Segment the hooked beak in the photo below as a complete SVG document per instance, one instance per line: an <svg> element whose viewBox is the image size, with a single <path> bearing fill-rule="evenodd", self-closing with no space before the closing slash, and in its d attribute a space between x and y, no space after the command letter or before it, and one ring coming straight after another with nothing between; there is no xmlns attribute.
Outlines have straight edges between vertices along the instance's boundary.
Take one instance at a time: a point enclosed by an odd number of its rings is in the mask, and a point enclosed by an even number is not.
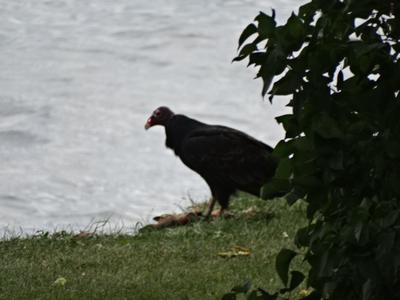
<svg viewBox="0 0 400 300"><path fill-rule="evenodd" d="M146 129L144 130L147 130L154 125L152 123L152 118L150 117L145 124L144 128Z"/></svg>

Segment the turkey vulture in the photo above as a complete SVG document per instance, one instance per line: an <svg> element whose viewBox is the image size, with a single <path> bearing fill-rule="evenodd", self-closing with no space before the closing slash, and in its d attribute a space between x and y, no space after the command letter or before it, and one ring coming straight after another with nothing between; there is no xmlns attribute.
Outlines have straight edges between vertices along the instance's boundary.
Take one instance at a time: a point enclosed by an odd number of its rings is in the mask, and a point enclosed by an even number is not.
<svg viewBox="0 0 400 300"><path fill-rule="evenodd" d="M155 125L165 126L166 138L166 147L171 148L184 164L199 174L207 183L211 191L212 196L205 216L209 217L217 200L221 207L219 215L228 207L229 199L232 194L238 190L244 191L259 197L261 187L273 176L278 163L277 159L271 155L273 148L239 130L219 125L209 125L180 114L175 114L167 107L163 106L156 109L148 119L145 125L146 130Z"/></svg>

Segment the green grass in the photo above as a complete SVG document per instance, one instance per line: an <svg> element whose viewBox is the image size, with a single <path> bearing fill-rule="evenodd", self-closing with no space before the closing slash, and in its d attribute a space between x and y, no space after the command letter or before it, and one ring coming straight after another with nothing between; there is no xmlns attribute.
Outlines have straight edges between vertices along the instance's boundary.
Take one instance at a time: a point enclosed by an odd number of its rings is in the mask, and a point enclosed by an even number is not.
<svg viewBox="0 0 400 300"><path fill-rule="evenodd" d="M157 231L147 230L137 235L111 234L101 234L82 238L66 233L46 234L25 238L16 238L0 241L0 299L170 299L219 299L233 287L250 280L254 287L262 287L271 290L282 287L274 268L275 256L282 247L294 248L292 240L297 228L305 224L304 205L299 202L289 208L282 199L267 202L242 196L232 201L232 211L236 214L234 218L195 223L187 226L165 229ZM235 245L251 248L251 255L231 258L218 257L218 252L227 251ZM298 260L294 262L297 269L304 270L308 268ZM243 212L251 206L251 212ZM293 299L297 298L294 291L292 295Z"/></svg>

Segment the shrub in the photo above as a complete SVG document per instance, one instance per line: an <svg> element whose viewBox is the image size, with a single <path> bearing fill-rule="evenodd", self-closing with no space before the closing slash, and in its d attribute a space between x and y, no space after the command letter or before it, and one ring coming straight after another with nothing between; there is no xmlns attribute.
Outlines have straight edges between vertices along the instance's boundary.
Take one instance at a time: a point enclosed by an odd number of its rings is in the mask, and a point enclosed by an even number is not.
<svg viewBox="0 0 400 300"><path fill-rule="evenodd" d="M365 300L400 299L400 53L400 2L391 0L313 0L300 7L297 14L293 13L284 25L277 26L274 10L271 15L260 12L255 21L245 28L239 39L240 50L235 62L247 58L250 64L258 67L257 76L263 79L262 96L268 95L271 102L281 95L291 95L289 106L293 112L276 118L286 131L285 139L279 142L274 153L282 159L274 179L263 188L262 195L265 199L278 190L290 191L287 197L290 204L303 197L308 204L307 212L308 226L299 230L295 239L297 246L306 248L304 258L311 267L307 277L307 285L313 289L313 293L303 299L361 299ZM288 276L288 266L295 253L284 248L278 257L277 266L278 273L286 286L291 285ZM271 295L266 293L257 299L277 299L277 294ZM300 280L301 275L292 272ZM294 278L296 285L301 281ZM277 75L279 79L271 84ZM257 297L254 290L251 297Z"/></svg>

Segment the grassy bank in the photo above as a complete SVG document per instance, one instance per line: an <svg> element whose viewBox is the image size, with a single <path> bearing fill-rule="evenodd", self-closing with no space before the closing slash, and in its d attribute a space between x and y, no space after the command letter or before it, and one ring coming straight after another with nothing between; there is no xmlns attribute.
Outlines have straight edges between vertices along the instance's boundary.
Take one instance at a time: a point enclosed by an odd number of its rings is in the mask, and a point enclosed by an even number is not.
<svg viewBox="0 0 400 300"><path fill-rule="evenodd" d="M281 247L295 248L291 241L297 228L306 223L303 215L304 207L299 203L290 208L281 200L265 202L242 196L232 202L232 210L235 214L234 218L195 223L187 226L153 231L146 231L135 236L119 234L111 235L75 236L65 233L49 235L44 234L28 238L17 238L0 242L0 299L219 299L234 286L249 280L257 287L272 288L282 287L274 270L274 258ZM227 251L237 245L251 249L251 255L228 258L219 257L218 253ZM298 261L298 269L307 268Z"/></svg>

